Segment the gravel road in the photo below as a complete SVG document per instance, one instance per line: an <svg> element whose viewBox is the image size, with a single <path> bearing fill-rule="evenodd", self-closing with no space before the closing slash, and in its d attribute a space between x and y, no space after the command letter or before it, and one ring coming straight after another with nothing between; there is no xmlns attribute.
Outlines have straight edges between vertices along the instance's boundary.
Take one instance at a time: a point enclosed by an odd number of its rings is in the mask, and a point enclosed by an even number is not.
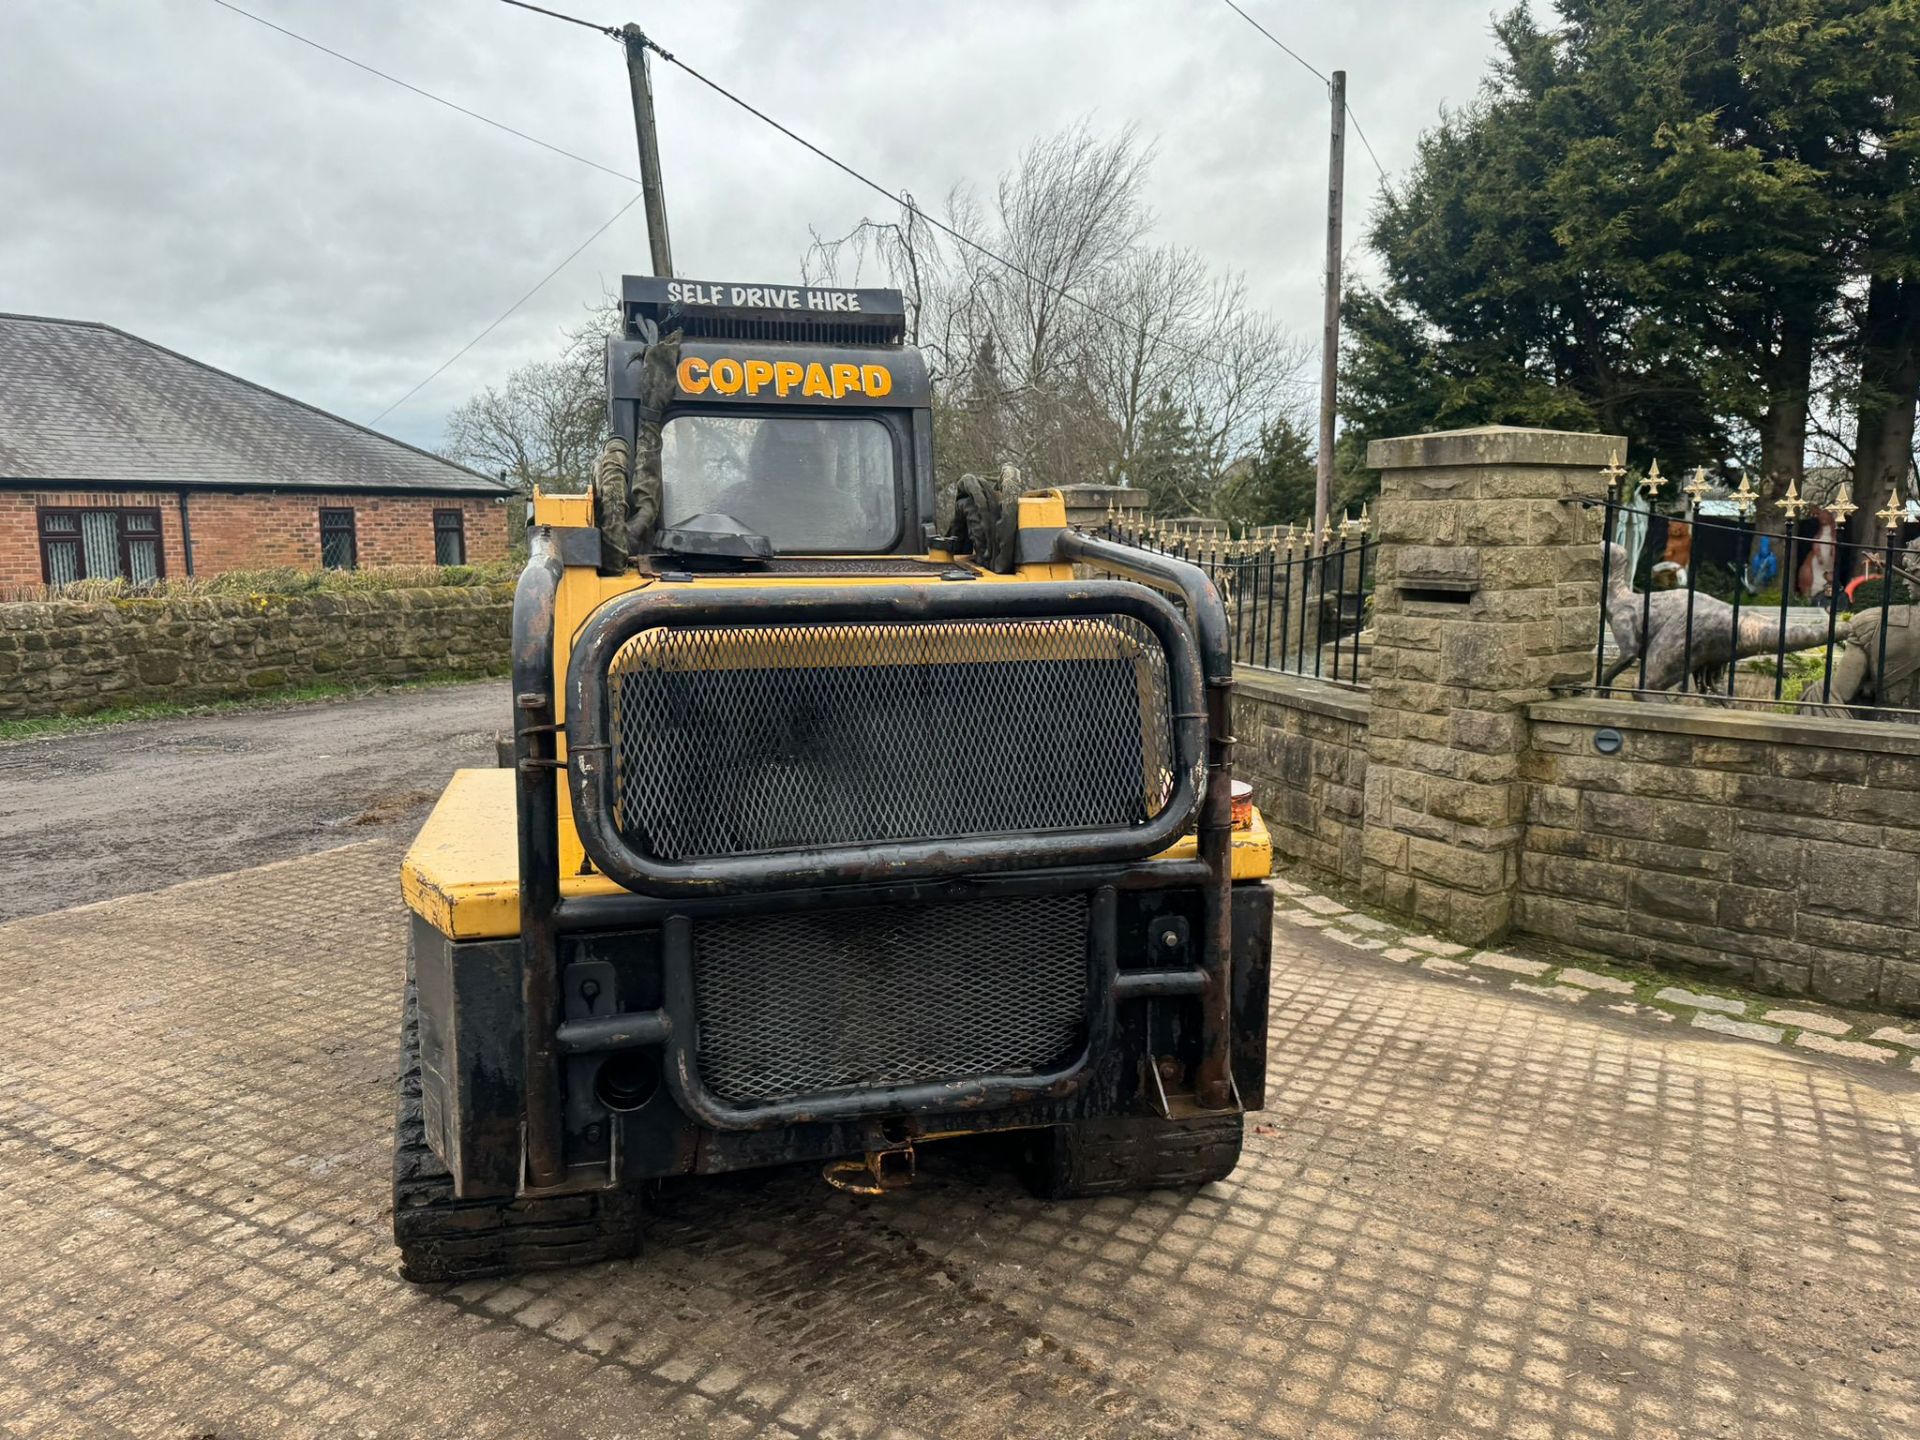
<svg viewBox="0 0 1920 1440"><path fill-rule="evenodd" d="M43 913L370 838L409 839L454 768L494 763L493 736L510 718L506 681L490 680L277 708L119 725L72 735L0 746L0 870L10 881L0 892L0 921Z"/></svg>

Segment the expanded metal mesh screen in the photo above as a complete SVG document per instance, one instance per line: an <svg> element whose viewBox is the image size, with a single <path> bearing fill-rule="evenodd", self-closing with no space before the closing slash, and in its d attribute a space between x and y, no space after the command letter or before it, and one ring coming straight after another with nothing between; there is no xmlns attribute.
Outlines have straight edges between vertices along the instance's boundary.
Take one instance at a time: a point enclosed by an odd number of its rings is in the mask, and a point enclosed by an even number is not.
<svg viewBox="0 0 1920 1440"><path fill-rule="evenodd" d="M917 908L856 908L708 921L693 932L697 1067L707 1087L726 1102L745 1105L841 1088L1043 1073L1068 1063L1082 1046L1087 977L1088 906L1084 895L963 901Z"/></svg>
<svg viewBox="0 0 1920 1440"><path fill-rule="evenodd" d="M1167 657L1154 633L1128 616L1039 619L655 629L636 635L617 652L610 673L617 826L629 846L658 859L683 860L877 842L1138 826L1157 816L1172 796L1174 759Z"/></svg>

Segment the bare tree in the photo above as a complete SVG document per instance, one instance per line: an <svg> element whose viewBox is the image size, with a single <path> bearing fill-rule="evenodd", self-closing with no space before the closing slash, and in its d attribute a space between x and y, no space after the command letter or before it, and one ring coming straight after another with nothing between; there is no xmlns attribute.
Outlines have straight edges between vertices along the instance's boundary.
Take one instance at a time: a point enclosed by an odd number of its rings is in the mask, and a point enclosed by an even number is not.
<svg viewBox="0 0 1920 1440"><path fill-rule="evenodd" d="M556 360L531 362L512 370L501 384L480 390L449 414L442 446L444 454L476 469L502 476L528 495L536 484L551 490L578 490L590 483L595 458L605 436L604 343L618 313L605 302L588 320L569 332L563 353Z"/></svg>
<svg viewBox="0 0 1920 1440"><path fill-rule="evenodd" d="M1251 308L1239 276L1214 277L1194 252L1147 244L1153 220L1142 199L1153 152L1130 127L1104 140L1083 123L1032 145L996 184L989 205L963 184L948 194L939 218L970 245L937 228L907 199L898 220L864 220L844 237L816 240L804 263L809 278L848 284L870 267L906 294L910 337L928 355L935 382L938 461L943 477L966 470L989 474L1011 461L1033 482L1131 481L1149 410L1171 403L1190 419L1196 474L1179 489L1209 498L1235 457L1251 447L1262 422L1299 403L1298 374L1309 351Z"/></svg>

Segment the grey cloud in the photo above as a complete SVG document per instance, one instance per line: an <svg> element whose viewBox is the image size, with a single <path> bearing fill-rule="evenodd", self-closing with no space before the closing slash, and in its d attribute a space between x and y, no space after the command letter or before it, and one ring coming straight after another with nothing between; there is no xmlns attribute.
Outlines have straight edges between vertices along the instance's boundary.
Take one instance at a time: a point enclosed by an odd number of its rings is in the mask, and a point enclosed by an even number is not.
<svg viewBox="0 0 1920 1440"><path fill-rule="evenodd" d="M0 309L105 320L350 417L368 419L457 349L630 197L631 186L487 128L201 0L6 6L0 50ZM871 175L932 205L961 180L985 189L1031 139L1089 115L1100 128L1132 123L1159 142L1152 194L1160 236L1247 274L1255 297L1301 333L1317 331L1326 109L1320 85L1222 5L1195 0L1059 4L715 3L669 0L644 7L651 32L669 49ZM605 38L484 0L397 5L376 0L240 0L266 18L622 172L636 168L620 50ZM677 263L685 274L779 280L794 276L812 228L837 234L888 203L664 65L655 73ZM1388 168L1403 167L1441 103L1470 99L1489 53L1487 0L1307 5L1268 2L1249 9L1321 68L1347 65L1354 107ZM402 438L433 445L451 405L524 360L545 355L607 285L646 263L645 219L637 206L495 333L384 423ZM1349 243L1357 242L1376 175L1357 143L1349 143ZM612 0L573 0L581 12L616 24L628 17Z"/></svg>

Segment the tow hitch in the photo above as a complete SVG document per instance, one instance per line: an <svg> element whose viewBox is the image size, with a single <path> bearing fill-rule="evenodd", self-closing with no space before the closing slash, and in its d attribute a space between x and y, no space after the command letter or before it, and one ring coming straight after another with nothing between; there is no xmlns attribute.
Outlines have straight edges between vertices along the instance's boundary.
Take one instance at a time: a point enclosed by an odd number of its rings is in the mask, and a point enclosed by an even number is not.
<svg viewBox="0 0 1920 1440"><path fill-rule="evenodd" d="M836 1188L849 1193L874 1196L906 1188L912 1184L915 1176L915 1151L911 1142L881 1150L869 1151L859 1158L847 1157L830 1161L823 1169L823 1178Z"/></svg>

